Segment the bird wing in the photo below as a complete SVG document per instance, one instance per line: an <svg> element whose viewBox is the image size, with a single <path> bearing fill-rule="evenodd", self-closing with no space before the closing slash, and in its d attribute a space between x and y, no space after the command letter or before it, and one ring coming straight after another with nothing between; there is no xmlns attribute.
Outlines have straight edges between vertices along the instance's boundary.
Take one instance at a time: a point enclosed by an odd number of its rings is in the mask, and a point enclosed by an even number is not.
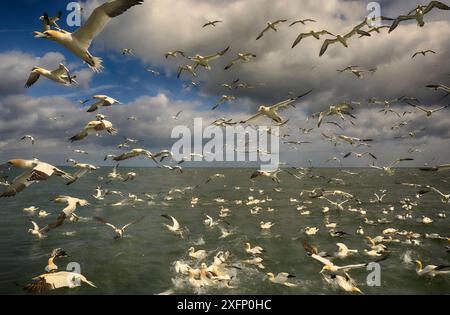
<svg viewBox="0 0 450 315"><path fill-rule="evenodd" d="M5 192L0 195L0 198L5 197L10 197L14 196L35 182L35 181L30 180L30 178L32 174L32 170L27 170L27 171L23 173L14 179L12 183L8 186Z"/></svg>
<svg viewBox="0 0 450 315"><path fill-rule="evenodd" d="M94 219L95 219L99 222L108 226L115 230L116 230L116 227L102 218L98 217L94 217Z"/></svg>
<svg viewBox="0 0 450 315"><path fill-rule="evenodd" d="M270 27L268 25L267 27L263 29L261 33L260 33L256 39L257 40L258 40L263 37L264 33L269 30Z"/></svg>
<svg viewBox="0 0 450 315"><path fill-rule="evenodd" d="M334 266L334 264L329 260L316 254L312 254L311 257L325 265L329 265Z"/></svg>
<svg viewBox="0 0 450 315"><path fill-rule="evenodd" d="M423 14L425 14L429 12L434 8L438 8L442 10L450 10L450 7L443 3L439 1L431 1L428 5L423 11Z"/></svg>
<svg viewBox="0 0 450 315"><path fill-rule="evenodd" d="M127 229L130 226L138 223L142 221L145 217L142 217L129 223L122 227L122 229L123 231Z"/></svg>
<svg viewBox="0 0 450 315"><path fill-rule="evenodd" d="M37 82L40 77L40 74L38 72L32 71L31 72L27 81L25 85L26 88L28 88L32 86L33 84Z"/></svg>
<svg viewBox="0 0 450 315"><path fill-rule="evenodd" d="M290 106L292 106L292 104L300 98L301 98L311 93L312 91L313 90L309 90L309 91L303 94L293 98L278 103L272 106L271 107L272 110L276 110Z"/></svg>
<svg viewBox="0 0 450 315"><path fill-rule="evenodd" d="M240 122L244 124L247 123L252 120L256 119L262 116L264 114L260 113L258 113L245 120L246 121L242 121Z"/></svg>
<svg viewBox="0 0 450 315"><path fill-rule="evenodd" d="M39 227L35 221L31 221L31 222L33 225L33 229L39 231Z"/></svg>
<svg viewBox="0 0 450 315"><path fill-rule="evenodd" d="M230 46L227 47L227 48L222 51L219 52L215 54L204 57L207 61L211 61L216 59L224 55L230 48Z"/></svg>
<svg viewBox="0 0 450 315"><path fill-rule="evenodd" d="M88 49L94 37L96 37L104 28L110 19L120 15L126 11L133 6L142 4L144 0L115 0L103 4L95 9L90 16L84 25L71 35L79 41L84 49Z"/></svg>
<svg viewBox="0 0 450 315"><path fill-rule="evenodd" d="M395 19L388 32L390 33L398 26L401 21L412 20L410 19L415 19L415 16L406 15L402 15L402 16L397 17L397 19Z"/></svg>
<svg viewBox="0 0 450 315"><path fill-rule="evenodd" d="M320 51L319 56L322 56L326 51L327 50L329 45L332 44L336 43L339 40L335 39L326 39L323 44Z"/></svg>
<svg viewBox="0 0 450 315"><path fill-rule="evenodd" d="M57 69L51 72L54 76L59 77L63 75L68 75L69 73L69 71L66 66L61 63Z"/></svg>

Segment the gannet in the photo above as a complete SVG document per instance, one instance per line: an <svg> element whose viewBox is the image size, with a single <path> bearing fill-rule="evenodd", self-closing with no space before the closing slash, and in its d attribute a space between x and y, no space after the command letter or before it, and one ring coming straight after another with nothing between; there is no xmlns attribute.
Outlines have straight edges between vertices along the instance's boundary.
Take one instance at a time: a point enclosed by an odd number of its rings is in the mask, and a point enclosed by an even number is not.
<svg viewBox="0 0 450 315"><path fill-rule="evenodd" d="M306 22L316 22L315 20L311 19L307 18L309 19L302 19L304 20L300 19L295 21L290 24L289 27L290 27L296 24L300 23L304 25L305 25Z"/></svg>
<svg viewBox="0 0 450 315"><path fill-rule="evenodd" d="M36 141L36 140L33 136L29 135L25 135L20 139L23 140L28 139L30 140L32 145L34 145Z"/></svg>
<svg viewBox="0 0 450 315"><path fill-rule="evenodd" d="M392 176L395 174L395 170L393 168L398 164L403 161L412 161L415 159L409 158L402 158L394 161L390 164L387 166L380 167L378 166L373 165L369 165L369 167L377 169L384 171L386 175L391 176Z"/></svg>
<svg viewBox="0 0 450 315"><path fill-rule="evenodd" d="M414 104L408 103L412 106L426 113L426 115L428 118L432 116L432 114L433 114L449 107L449 105L443 106L439 108L431 110L432 109L427 109L417 105L412 105Z"/></svg>
<svg viewBox="0 0 450 315"><path fill-rule="evenodd" d="M77 221L79 217L74 213L78 205L83 207L90 205L88 201L83 199L80 199L68 196L57 196L53 201L56 203L62 204L60 203L66 204L66 207L61 211L59 215L55 221L47 225L44 229L45 232L47 232L58 227L62 225L66 219L69 219Z"/></svg>
<svg viewBox="0 0 450 315"><path fill-rule="evenodd" d="M320 36L323 35L327 35L336 36L326 30L318 31L311 30L311 31L305 33L301 33L298 35L291 48L293 48L300 43L301 40L303 39L311 36L318 40L320 40Z"/></svg>
<svg viewBox="0 0 450 315"><path fill-rule="evenodd" d="M288 282L288 279L291 278L295 278L295 276L291 275L288 273L284 272L280 273L275 276L272 272L266 274L266 275L269 281L270 281L273 283L280 284L289 287L295 287L299 285L292 283Z"/></svg>
<svg viewBox="0 0 450 315"><path fill-rule="evenodd" d="M214 220L211 216L205 214L206 218L207 219L204 219L203 223L210 228L214 228L213 227L218 225L218 222Z"/></svg>
<svg viewBox="0 0 450 315"><path fill-rule="evenodd" d="M84 163L79 163L72 159L68 159L67 162L72 163L72 166L79 169L80 170L73 174L74 180L71 181L66 184L69 185L70 185L76 181L87 173L91 171L98 170L99 168L93 165Z"/></svg>
<svg viewBox="0 0 450 315"><path fill-rule="evenodd" d="M282 123L283 121L281 117L279 115L277 111L281 109L286 108L290 106L294 107L294 103L298 101L298 99L299 99L311 93L313 91L311 90L307 92L294 98L289 99L278 103L272 106L260 106L257 114L256 114L244 121L241 121L241 123L247 123L252 120L253 120L262 116L265 116L271 119L277 123Z"/></svg>
<svg viewBox="0 0 450 315"><path fill-rule="evenodd" d="M335 274L330 275L322 274L323 277L326 282L336 287L338 287L342 289L346 292L363 294L361 290L357 288L355 283L353 279L352 279L347 275L342 276L340 275L333 275Z"/></svg>
<svg viewBox="0 0 450 315"><path fill-rule="evenodd" d="M92 195L92 197L98 200L104 200L105 192L106 191L104 191L102 186L97 186L95 190L95 195Z"/></svg>
<svg viewBox="0 0 450 315"><path fill-rule="evenodd" d="M271 29L276 32L279 30L276 27L278 24L283 23L288 21L284 19L281 19L273 22L267 22L267 26L263 29L256 39L257 40L258 40L263 37L264 34Z"/></svg>
<svg viewBox="0 0 450 315"><path fill-rule="evenodd" d="M248 243L245 243L245 251L250 254L255 255L263 254L264 250L262 247L258 246L256 246L252 248L250 243L246 242Z"/></svg>
<svg viewBox="0 0 450 315"><path fill-rule="evenodd" d="M67 257L67 253L63 250L61 248L57 248L52 251L52 252L49 259L48 258L48 263L44 270L47 272L55 272L58 268L58 267L54 262L54 261L56 258Z"/></svg>
<svg viewBox="0 0 450 315"><path fill-rule="evenodd" d="M33 213L38 210L39 210L39 207L32 206L30 207L23 208L23 211L30 212L28 213Z"/></svg>
<svg viewBox="0 0 450 315"><path fill-rule="evenodd" d="M115 180L123 181L123 179L122 175L118 172L119 164L118 164L113 168L112 172L111 172L107 175L108 183Z"/></svg>
<svg viewBox="0 0 450 315"><path fill-rule="evenodd" d="M43 210L40 210L38 214L38 215L40 218L44 218L48 216L49 215L51 214Z"/></svg>
<svg viewBox="0 0 450 315"><path fill-rule="evenodd" d="M265 266L262 264L263 260L261 257L253 257L255 258L244 260L242 260L242 263L250 265L252 265L256 266L261 269L265 269Z"/></svg>
<svg viewBox="0 0 450 315"><path fill-rule="evenodd" d="M97 134L101 131L106 130L109 134L113 135L117 134L117 130L115 129L110 121L103 119L98 118L97 120L91 121L83 128L83 130L69 139L71 142L79 141L87 137L90 133L94 133Z"/></svg>
<svg viewBox="0 0 450 315"><path fill-rule="evenodd" d="M356 117L349 112L349 110L353 110L353 108L350 104L346 103L340 103L342 104L334 105L330 106L327 110L320 112L319 117L318 123L318 127L320 127L324 118L328 116L336 115L340 117L341 119L345 121L345 119L344 115L350 116L352 118L356 119Z"/></svg>
<svg viewBox="0 0 450 315"><path fill-rule="evenodd" d="M223 226L219 226L219 230L221 231L221 236L220 234L219 239L224 239L234 234L234 231L226 228Z"/></svg>
<svg viewBox="0 0 450 315"><path fill-rule="evenodd" d="M253 172L250 178L251 180L260 176L263 177L267 177L271 178L271 180L277 183L280 183L280 181L278 177L278 175L281 171L279 168L278 170L269 172L270 171L255 170L257 171Z"/></svg>
<svg viewBox="0 0 450 315"><path fill-rule="evenodd" d="M160 216L172 221L173 225L164 224L165 227L170 231L174 233L182 238L184 237L184 232L179 223L173 216L164 215L164 214Z"/></svg>
<svg viewBox="0 0 450 315"><path fill-rule="evenodd" d="M188 250L188 253L189 257L196 258L194 259L200 260L204 260L207 256L207 252L204 250L197 250L196 252L194 247L190 247Z"/></svg>
<svg viewBox="0 0 450 315"><path fill-rule="evenodd" d="M147 150L141 148L137 148L127 152L126 152L118 156L109 156L105 156L104 160L108 160L106 159L109 157L113 158L111 159L118 162L121 161L133 158L140 156L143 156L149 159L152 159L155 163L159 164L158 163L154 157L158 157L151 152Z"/></svg>
<svg viewBox="0 0 450 315"><path fill-rule="evenodd" d="M439 190L433 187L430 187L430 189L440 195L442 198L441 200L443 203L450 204L450 194L445 194L443 193Z"/></svg>
<svg viewBox="0 0 450 315"><path fill-rule="evenodd" d="M358 158L362 158L368 155L374 159L376 160L377 158L376 156L369 152L358 153L356 152L350 152L343 156L345 157L342 158L346 158L353 154L354 156Z"/></svg>
<svg viewBox="0 0 450 315"><path fill-rule="evenodd" d="M336 243L339 249L335 256L339 258L345 258L353 254L359 253L358 252L358 250L352 249L348 249L348 248L345 244L341 243Z"/></svg>
<svg viewBox="0 0 450 315"><path fill-rule="evenodd" d="M88 151L80 150L77 149L73 151L74 153L87 155L90 153L86 152Z"/></svg>
<svg viewBox="0 0 450 315"><path fill-rule="evenodd" d="M395 19L389 30L390 34L402 21L411 20L416 20L419 27L423 27L425 25L424 18L425 14L429 13L432 9L437 8L443 10L450 10L450 7L443 3L439 1L432 1L427 5L418 5L417 8L411 11L405 15L401 15Z"/></svg>
<svg viewBox="0 0 450 315"><path fill-rule="evenodd" d="M224 21L219 20L215 20L213 21L209 21L202 26L202 28L204 28L208 26L211 26L216 27L217 22L218 23L222 23Z"/></svg>
<svg viewBox="0 0 450 315"><path fill-rule="evenodd" d="M183 71L185 71L189 73L194 77L197 77L197 72L196 74L194 66L188 65L184 66L179 66L178 69L177 74L177 78L180 78Z"/></svg>
<svg viewBox="0 0 450 315"><path fill-rule="evenodd" d="M220 105L226 102L230 102L235 100L236 98L235 96L229 95L222 95L222 96L216 104L212 107L212 111L213 110L217 109Z"/></svg>
<svg viewBox="0 0 450 315"><path fill-rule="evenodd" d="M196 55L191 57L186 57L190 60L194 62L193 66L195 70L198 66L201 66L210 71L211 67L209 64L209 62L219 58L220 57L226 54L230 48L230 46L228 46L228 47L221 51L217 53L210 55L204 56L197 54Z"/></svg>
<svg viewBox="0 0 450 315"><path fill-rule="evenodd" d="M44 15L39 17L39 19L43 24L44 31L49 30L50 30L52 26L56 28L56 29L60 29L60 28L57 23L61 18L62 16L62 11L59 11L56 15L50 18L47 13L46 11L44 14Z"/></svg>
<svg viewBox="0 0 450 315"><path fill-rule="evenodd" d="M122 55L123 55L126 56L124 55L133 56L134 54L134 53L133 49L129 48L124 48L122 51Z"/></svg>
<svg viewBox="0 0 450 315"><path fill-rule="evenodd" d="M342 73L347 71L353 74L358 78L362 79L363 77L364 70L356 69L354 69L358 67L359 66L350 66L343 69L338 69L337 72Z"/></svg>
<svg viewBox="0 0 450 315"><path fill-rule="evenodd" d="M416 57L417 55L422 54L424 57L427 53L431 53L436 54L436 52L432 50L422 50L424 51L419 51L415 53L412 55L412 59Z"/></svg>
<svg viewBox="0 0 450 315"><path fill-rule="evenodd" d="M123 237L124 233L126 229L127 229L132 225L136 224L140 222L145 218L143 217L142 217L136 220L130 222L120 228L118 228L110 223L99 217L94 217L97 221L108 226L113 229L116 234L117 235L113 238L116 239L124 238Z"/></svg>
<svg viewBox="0 0 450 315"><path fill-rule="evenodd" d="M442 270L450 268L450 265L442 265L438 266L434 265L428 265L424 267L423 266L421 261L417 260L415 261L416 265L416 273L420 276L429 276L433 277L437 275L450 274L450 270Z"/></svg>
<svg viewBox="0 0 450 315"><path fill-rule="evenodd" d="M256 55L252 53L238 53L236 58L232 59L228 65L224 68L224 70L228 70L229 69L235 64L240 61L244 62L248 62L252 59L250 58L256 58Z"/></svg>
<svg viewBox="0 0 450 315"><path fill-rule="evenodd" d="M61 84L67 86L79 84L75 80L76 76L71 76L69 70L61 63L56 70L50 71L40 67L35 67L33 68L25 85L26 88L28 88L38 81L41 75L53 81Z"/></svg>
<svg viewBox="0 0 450 315"><path fill-rule="evenodd" d="M176 50L178 51L169 51L164 55L167 60L169 58L167 57L171 57L175 58L179 55L183 56L184 57L185 55L183 51L182 51Z"/></svg>
<svg viewBox="0 0 450 315"><path fill-rule="evenodd" d="M268 230L272 228L275 224L271 222L267 222L261 221L260 224L260 228L263 230Z"/></svg>
<svg viewBox="0 0 450 315"><path fill-rule="evenodd" d="M88 99L84 101L80 101L80 103L84 105L85 104L91 100L99 100L90 106L87 112L94 112L101 107L107 107L111 106L115 104L122 104L122 103L106 95L95 95L90 99Z"/></svg>
<svg viewBox="0 0 450 315"><path fill-rule="evenodd" d="M14 196L35 182L44 181L51 177L52 175L56 175L64 178L70 181L74 179L72 175L61 170L47 163L40 161L36 159L32 160L15 159L7 162L8 166L23 168L27 169L26 171L14 179L12 183L8 186L5 192L0 195L0 198L5 197L10 197Z"/></svg>
<svg viewBox="0 0 450 315"><path fill-rule="evenodd" d="M178 111L173 117L172 115L172 119L177 120L179 120L180 117L183 112L183 110L180 111Z"/></svg>
<svg viewBox="0 0 450 315"><path fill-rule="evenodd" d="M350 270L355 269L365 268L367 265L367 263L363 264L358 264L342 266L337 266L335 265L329 260L316 254L312 254L311 257L320 262L324 265L320 273L327 273L337 275L346 276L346 272Z"/></svg>
<svg viewBox="0 0 450 315"><path fill-rule="evenodd" d="M211 176L205 181L205 184L209 183L212 180L217 178L221 178L221 179L225 178L225 175L221 174L215 174Z"/></svg>
<svg viewBox="0 0 450 315"><path fill-rule="evenodd" d="M309 236L312 236L316 234L319 230L319 228L315 227L306 227L304 230L305 234Z"/></svg>
<svg viewBox="0 0 450 315"><path fill-rule="evenodd" d="M89 51L89 47L94 39L103 29L110 20L110 19L120 15L133 6L142 4L144 0L112 0L101 5L94 10L83 26L80 27L73 33L62 30L47 30L42 33L38 32L34 33L36 38L42 38L52 40L60 44L87 63L93 71L100 72L103 68L101 59L93 56Z"/></svg>
<svg viewBox="0 0 450 315"><path fill-rule="evenodd" d="M74 272L61 271L51 273L43 274L37 277L33 278L34 282L26 285L24 288L27 292L32 293L41 293L47 291L65 287L72 288L80 286L80 283L83 282L95 288L97 287L82 275Z"/></svg>
<svg viewBox="0 0 450 315"><path fill-rule="evenodd" d="M30 222L32 223L33 227L33 228L28 230L28 234L29 233L35 236L39 239L45 238L46 237L43 232L44 232L43 229L40 229L36 222L35 222L31 220Z"/></svg>

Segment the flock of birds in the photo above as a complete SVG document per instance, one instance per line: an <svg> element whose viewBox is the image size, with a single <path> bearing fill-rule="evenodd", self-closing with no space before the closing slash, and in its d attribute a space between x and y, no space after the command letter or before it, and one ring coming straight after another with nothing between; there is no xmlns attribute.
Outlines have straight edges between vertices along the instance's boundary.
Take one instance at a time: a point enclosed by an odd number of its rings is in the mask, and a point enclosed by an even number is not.
<svg viewBox="0 0 450 315"><path fill-rule="evenodd" d="M174 262L174 272L195 289L212 287L233 288L233 283L243 266L250 266L261 270L265 269L263 256L268 253L260 246L246 242L242 246L249 259L234 261L234 254L227 250L220 250L214 253L211 263L206 263L212 253L190 247L187 252L188 259ZM142 4L145 0L113 0L97 7L84 24L73 33L61 29L57 23L61 17L61 12L53 18L45 14L40 19L45 27L42 32L35 32L35 37L54 41L81 59L95 72L100 72L103 68L101 59L88 52L92 42L111 19L122 14L133 6ZM322 265L320 272L327 284L347 292L363 293L350 274L353 270L367 267L368 262L348 265L336 262L360 254L360 249L349 249L341 240L337 244L338 250L334 255L323 252L310 243L321 227L305 227L303 246L307 255ZM9 183L8 176L1 176L0 184L6 187L0 197L13 197L34 183L43 182L53 176L59 176L72 185L81 177L96 171L98 167L71 159L66 160L75 170L72 174L37 159L14 159L5 163L7 167L21 168L26 170ZM330 222L328 213L333 210L360 214L367 225L391 223L384 218L380 218L377 222L370 220L357 197L346 191L315 188L310 191L302 191L300 196L310 199L302 203L291 197L301 215L311 215L310 206L313 200L321 200L329 204L321 209L324 216L324 225L331 237L342 238L351 234L338 229L339 222ZM450 6L438 1L432 1L427 5L422 5L409 12L394 19L381 16L380 21L393 21L391 26L372 27L368 18L345 34L336 35L326 30L312 31L299 34L292 47L299 45L302 40L312 36L318 40L326 36L319 54L323 55L331 45L340 43L346 48L351 37L369 37L385 28L392 33L403 21L416 20L419 27L425 26L424 18L432 9L450 10ZM367 241L364 255L379 262L389 258L390 251L388 245L393 242L419 246L425 238L437 240L447 243L446 250L450 251L449 245L450 237L436 234L420 234L413 231L403 231L393 228L386 228L376 237L364 236ZM32 282L24 287L28 292L41 292L65 287L72 288L83 282L95 288L95 284L79 273L58 270L55 261L68 255L59 247L52 252L45 268L46 272L34 278ZM322 133L323 138L336 146L348 145L353 149L339 157L330 157L326 163L338 163L342 168L342 158L371 159L370 167L379 170L386 176L394 176L396 165L414 158L402 157L385 166L376 166L377 157L369 150L372 139L363 139L335 133L331 134ZM142 148L134 148L138 140L126 138L118 147L130 149L117 155L107 154L104 159L118 162L139 157L152 160L158 168L183 173L182 163L189 161L199 154L192 154L177 162L169 149L156 153ZM404 96L393 100L368 99L368 104L380 104L385 115L392 113L402 120L391 129L400 129L409 123L403 118L422 112L429 118L449 105L433 109L423 106L417 98ZM275 126L292 128L279 112L295 105L302 98L314 92L310 90L273 105L259 107L258 111L247 119L239 121L223 118L214 121L213 125L225 127L230 125L247 124L261 118L268 118ZM41 228L34 220L28 232L38 239L43 240L67 220L77 222L81 219L75 212L78 207L90 206L89 200L57 195L53 202L66 205L55 220ZM330 106L326 110L312 114L309 119L317 121L317 129L325 124L344 129L334 118L353 124L356 119L354 107L362 104L356 102L347 102ZM200 68L211 70L211 62L226 55L231 47L227 47L220 52L206 56L198 54L191 56L180 50L170 51L163 56L167 59L182 57L193 63L178 67L179 79L185 72L195 78ZM313 168L288 167L271 172L258 170L251 174L251 181L261 177L271 179L276 185L275 192L282 192L280 174L304 181L322 177L314 174ZM400 183L418 190L415 200L407 197L400 201L403 213L396 216L398 220L413 219L412 210L416 207L420 198L426 194L437 194L444 204L450 204L450 195L428 185ZM63 85L74 85L78 82L63 63L55 70L51 71L38 67L33 68L25 85L28 89L42 76ZM91 134L98 134L103 131L115 136L119 132L103 114L96 114L95 120L89 121L82 130L69 139L73 142L83 140ZM209 229L220 229L219 240L233 236L233 230L227 223L226 218L231 215L231 209L221 206L217 219L205 214L204 225ZM90 103L87 112L91 113L107 107L121 104L121 102L106 95L95 95L90 99L79 102L83 105ZM101 217L94 217L97 222L113 230L115 239L121 239L132 226L143 222L144 217L134 219L122 226L113 224ZM416 271L418 276L435 276L450 273L449 265L424 265L417 258ZM166 230L183 239L189 239L189 229L171 215L164 214ZM269 282L287 287L299 286L290 273L281 272L266 272L265 277ZM134 170L121 175L118 163L106 177L101 179L106 184L116 181L133 181L138 175ZM235 204L249 206L252 215L258 215L263 208L264 203L271 201L268 196L262 199L250 197L246 200L235 200ZM251 52L241 52L231 59L224 70L228 70L239 63L249 62L258 56ZM155 198L147 193L144 199L129 192L128 197L110 206L128 206ZM268 23L255 40L260 40L271 32L277 32L287 20L282 19ZM103 200L109 195L123 196L122 192L105 189L104 185L98 185L92 198L96 200ZM337 70L341 73L348 72L361 79L366 71L374 74L376 69L363 69L353 65ZM222 84L223 89L254 88L238 79L230 83ZM165 200L171 200L174 194L182 194L200 187L196 186L170 190ZM422 167L422 171L437 172L450 170L450 164ZM292 139L289 134L280 135L285 144L296 146L310 143ZM428 88L450 94L450 88L443 84L429 84ZM230 95L223 95L212 110L237 98ZM263 231L269 231L277 223L260 221L259 228ZM386 192L375 193L371 203L383 203ZM304 25L317 22L312 19L300 19L290 23L289 27L299 24ZM396 103L410 106L412 110L401 113L395 110ZM212 174L204 184L223 179L225 174ZM203 28L220 26L221 20L213 20L204 24ZM437 54L432 49L413 53L412 59L418 55ZM328 183L345 185L344 179L331 177ZM28 141L33 145L38 141L31 135L24 135L21 140ZM134 56L133 48L125 48L121 53L125 56ZM428 217L421 217L418 222L429 225L433 220ZM305 135L311 133L315 128L300 128L300 132ZM404 137L413 138L423 129L407 133ZM356 230L355 235L366 235L362 225ZM34 206L23 209L31 214L40 208ZM342 174L353 176L358 174L341 168ZM194 208L200 200L193 197L189 205ZM89 155L87 151L78 149L73 152L80 155ZM383 214L391 213L395 207L383 208ZM50 214L42 210L38 214L42 219ZM155 76L161 75L157 70L146 69ZM177 121L182 114L180 110L172 118ZM361 147L368 148L365 152L354 151ZM163 160L170 160L172 164L164 165ZM133 121L139 118L131 116L128 120ZM446 214L442 212L438 217L445 218ZM420 151L413 147L411 153ZM224 202L218 197L217 203ZM171 290L161 294L171 294ZM276 211L269 207L268 212Z"/></svg>

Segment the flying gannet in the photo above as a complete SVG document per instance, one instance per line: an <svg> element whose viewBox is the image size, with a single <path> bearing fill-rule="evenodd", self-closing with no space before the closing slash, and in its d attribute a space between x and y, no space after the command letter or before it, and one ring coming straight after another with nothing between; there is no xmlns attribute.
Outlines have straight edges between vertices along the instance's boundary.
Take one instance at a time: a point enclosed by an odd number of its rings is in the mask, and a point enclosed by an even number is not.
<svg viewBox="0 0 450 315"><path fill-rule="evenodd" d="M229 64L224 68L224 70L228 70L229 69L235 64L240 61L244 62L248 62L252 59L250 58L256 58L256 55L252 53L238 53L237 57L231 60Z"/></svg>
<svg viewBox="0 0 450 315"><path fill-rule="evenodd" d="M172 221L172 225L166 224L163 225L170 231L174 233L179 236L179 237L184 238L185 231L181 227L179 223L173 216L165 215L161 215L161 216L171 221Z"/></svg>
<svg viewBox="0 0 450 315"><path fill-rule="evenodd" d="M318 40L320 40L320 36L324 35L328 35L335 36L335 35L326 30L318 31L311 30L311 31L303 33L301 33L298 35L291 48L293 48L298 45L301 41L303 39L311 36Z"/></svg>
<svg viewBox="0 0 450 315"><path fill-rule="evenodd" d="M178 51L169 51L164 54L165 58L168 59L170 57L176 58L179 54L180 55L184 57L185 55L183 51L176 50Z"/></svg>
<svg viewBox="0 0 450 315"><path fill-rule="evenodd" d="M51 273L43 274L37 277L33 278L34 282L27 284L24 288L27 292L32 293L41 293L49 290L53 290L65 287L70 288L79 287L82 281L95 288L97 287L92 282L88 280L83 275L73 272L61 271Z"/></svg>
<svg viewBox="0 0 450 315"><path fill-rule="evenodd" d="M193 77L197 77L197 72L196 74L194 66L190 65L185 65L187 66L179 66L178 69L177 74L177 78L180 78L182 73L185 72L186 72L190 73Z"/></svg>
<svg viewBox="0 0 450 315"><path fill-rule="evenodd" d="M61 211L59 215L55 221L47 225L43 230L47 232L58 227L62 225L66 219L78 221L79 217L74 213L78 205L83 207L90 205L88 201L83 199L80 199L68 196L57 196L53 201L59 204L66 204L66 207Z"/></svg>
<svg viewBox="0 0 450 315"><path fill-rule="evenodd" d="M278 24L283 23L288 21L284 19L281 19L273 22L267 22L267 26L263 29L256 39L257 40L258 40L263 37L264 34L271 29L276 32L279 30L276 27Z"/></svg>
<svg viewBox="0 0 450 315"><path fill-rule="evenodd" d="M50 30L52 26L56 28L56 29L60 29L60 28L57 23L61 18L62 16L62 11L59 11L56 15L50 18L48 15L49 14L45 12L43 16L39 17L39 19L43 24L44 31Z"/></svg>
<svg viewBox="0 0 450 315"><path fill-rule="evenodd" d="M209 62L219 58L227 53L230 48L230 46L228 46L228 47L221 51L217 53L210 55L204 56L197 54L195 56L191 57L186 57L190 60L194 62L193 66L195 70L199 66L205 67L204 68L210 71L211 67L209 64Z"/></svg>
<svg viewBox="0 0 450 315"><path fill-rule="evenodd" d="M113 238L116 239L124 238L123 237L124 233L126 229L127 229L131 226L140 222L145 218L143 217L142 217L136 220L130 222L120 228L118 228L112 224L103 219L99 217L94 217L97 221L113 229L116 234L117 235Z"/></svg>
<svg viewBox="0 0 450 315"><path fill-rule="evenodd" d="M278 175L281 171L279 168L278 170L270 172L268 171L257 170L254 172L252 174L250 178L250 179L254 179L261 176L262 177L268 177L272 179L272 181L277 182L275 183L280 183L280 178L279 180Z"/></svg>
<svg viewBox="0 0 450 315"><path fill-rule="evenodd" d="M67 162L72 163L72 166L79 169L76 173L73 174L74 180L67 183L66 185L70 185L86 174L91 171L98 170L99 168L93 165L84 163L79 163L72 159L68 159Z"/></svg>
<svg viewBox="0 0 450 315"><path fill-rule="evenodd" d="M33 228L28 230L28 233L33 235L37 237L39 239L45 238L46 237L44 233L43 229L40 229L36 222L31 220L30 222L32 223L33 227Z"/></svg>
<svg viewBox="0 0 450 315"><path fill-rule="evenodd" d="M107 107L111 106L115 104L122 104L122 103L106 95L95 95L90 99L88 99L84 101L80 101L80 103L84 105L85 104L91 100L98 100L98 101L91 105L87 111L88 112L94 112L101 107Z"/></svg>
<svg viewBox="0 0 450 315"><path fill-rule="evenodd" d="M29 139L30 140L32 145L34 145L36 141L36 140L33 136L29 135L25 135L20 139L23 140Z"/></svg>
<svg viewBox="0 0 450 315"><path fill-rule="evenodd" d="M38 81L41 75L53 81L61 84L67 86L79 84L75 80L76 76L71 76L69 70L61 63L57 69L52 71L39 67L35 67L33 68L25 85L26 88L28 88Z"/></svg>
<svg viewBox="0 0 450 315"><path fill-rule="evenodd" d="M216 27L216 24L224 22L220 20L215 20L213 21L209 21L202 26L202 28L204 28L208 26L211 26Z"/></svg>
<svg viewBox="0 0 450 315"><path fill-rule="evenodd" d="M60 44L87 63L93 71L100 72L103 68L101 59L92 55L89 51L89 47L94 39L104 28L111 19L120 15L133 6L142 4L144 0L112 0L101 5L94 10L83 26L80 27L73 33L62 30L47 30L42 33L38 31L34 33L36 38L42 38L52 40Z"/></svg>
<svg viewBox="0 0 450 315"><path fill-rule="evenodd" d="M311 93L313 91L311 90L307 92L294 98L289 99L278 103L272 106L260 106L258 112L258 113L244 121L241 121L241 123L247 123L250 121L260 117L265 116L271 119L277 123L282 123L283 121L281 117L279 115L277 111L281 109L286 108L290 106L294 107L294 103L298 101L298 99L299 99Z"/></svg>
<svg viewBox="0 0 450 315"><path fill-rule="evenodd" d="M307 18L309 19L302 19L304 20L300 19L295 21L290 24L289 27L290 27L299 23L304 24L302 25L307 25L304 23L309 22L316 22L315 20L311 19Z"/></svg>
<svg viewBox="0 0 450 315"><path fill-rule="evenodd" d="M87 137L90 133L94 133L97 134L101 131L106 131L110 134L113 135L117 134L117 130L115 129L110 121L106 120L101 117L100 117L96 119L98 120L91 121L84 127L82 131L70 138L69 140L73 142L82 140Z"/></svg>
<svg viewBox="0 0 450 315"><path fill-rule="evenodd" d="M35 182L44 181L51 177L53 175L59 176L71 181L75 178L70 174L65 172L49 164L36 159L32 160L15 159L7 162L7 165L10 166L27 169L26 171L14 179L12 183L8 186L5 192L0 195L0 198L5 197L10 197L14 196Z"/></svg>
<svg viewBox="0 0 450 315"><path fill-rule="evenodd" d="M419 51L414 53L411 58L413 59L414 58L418 55L420 54L424 56L426 56L427 53L431 53L436 54L436 52L432 50L422 50L424 51Z"/></svg>
<svg viewBox="0 0 450 315"><path fill-rule="evenodd" d="M414 159L410 158L401 158L394 161L390 164L386 166L378 167L380 166L370 165L369 166L369 167L377 169L384 171L386 175L391 176L393 176L395 173L394 167L401 162L406 161L414 161Z"/></svg>
<svg viewBox="0 0 450 315"><path fill-rule="evenodd" d="M218 108L221 105L226 102L230 102L235 100L236 98L235 96L229 95L222 95L222 96L216 104L212 108L212 110L214 110Z"/></svg>
<svg viewBox="0 0 450 315"><path fill-rule="evenodd" d="M57 258L61 258L66 257L68 256L66 252L60 248L57 248L52 251L52 252L49 259L48 258L48 263L44 270L47 272L55 272L58 268L58 267L54 262L54 260Z"/></svg>

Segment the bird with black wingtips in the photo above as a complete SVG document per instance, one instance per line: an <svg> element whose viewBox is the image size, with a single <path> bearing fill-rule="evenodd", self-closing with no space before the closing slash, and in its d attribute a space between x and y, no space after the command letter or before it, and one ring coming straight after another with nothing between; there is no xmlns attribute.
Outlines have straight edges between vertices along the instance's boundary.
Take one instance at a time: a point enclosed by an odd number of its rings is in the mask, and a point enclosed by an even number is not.
<svg viewBox="0 0 450 315"><path fill-rule="evenodd" d="M134 220L124 225L123 227L119 228L108 222L102 218L98 217L94 217L97 221L113 229L116 234L117 235L113 238L115 239L119 239L123 238L124 234L124 233L129 227L142 221L145 217L142 217L136 220Z"/></svg>

